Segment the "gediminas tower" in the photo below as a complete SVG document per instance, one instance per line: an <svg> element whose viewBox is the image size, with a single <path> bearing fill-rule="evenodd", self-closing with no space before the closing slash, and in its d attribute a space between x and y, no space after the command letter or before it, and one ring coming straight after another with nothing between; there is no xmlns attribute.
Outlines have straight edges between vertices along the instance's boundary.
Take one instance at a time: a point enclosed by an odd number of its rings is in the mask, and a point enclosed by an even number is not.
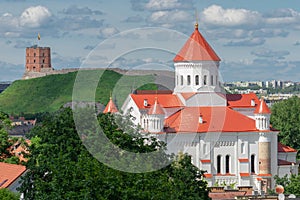
<svg viewBox="0 0 300 200"><path fill-rule="evenodd" d="M26 72L42 72L52 70L51 61L51 54L50 47L40 47L36 45L34 45L34 46L26 48Z"/></svg>

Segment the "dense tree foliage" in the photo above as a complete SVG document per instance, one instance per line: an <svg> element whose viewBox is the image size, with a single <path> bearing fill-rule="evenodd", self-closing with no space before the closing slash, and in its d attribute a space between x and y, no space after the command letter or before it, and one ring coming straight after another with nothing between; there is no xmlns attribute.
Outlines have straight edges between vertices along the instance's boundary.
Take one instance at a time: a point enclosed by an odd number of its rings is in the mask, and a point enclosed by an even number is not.
<svg viewBox="0 0 300 200"><path fill-rule="evenodd" d="M276 184L281 185L283 186L285 191L284 193L287 194L293 194L297 196L298 197L300 197L300 175L295 175L293 173L289 179L286 174L284 177L280 178L277 176L274 177L276 181Z"/></svg>
<svg viewBox="0 0 300 200"><path fill-rule="evenodd" d="M29 136L32 142L30 149L31 154L27 163L28 172L23 179L20 192L24 193L25 199L136 199L208 199L207 183L203 179L203 172L192 165L190 157L186 155L180 155L169 165L159 170L145 173L130 173L110 168L97 160L90 153L82 144L81 138L85 140L93 140L95 136L94 134L78 136L72 116L72 111L69 109L63 109L45 118L41 125L36 126L31 132ZM124 132L120 125L130 127L129 121L124 123L120 118L116 119L111 115L107 114L99 114L98 119L107 137L117 146L125 150L129 150L133 152L151 152L164 147L162 143L148 137L148 141L136 131L130 129L129 133ZM81 126L85 126L84 119ZM83 119L88 116L82 116Z"/></svg>
<svg viewBox="0 0 300 200"><path fill-rule="evenodd" d="M19 158L12 154L9 150L12 145L17 141L17 138L15 138L9 137L8 132L8 131L11 127L11 122L7 114L0 112L0 162L4 162L14 164L19 164L20 162Z"/></svg>
<svg viewBox="0 0 300 200"><path fill-rule="evenodd" d="M3 200L17 200L19 199L19 195L14 193L9 190L5 188L1 189L0 190L0 199Z"/></svg>
<svg viewBox="0 0 300 200"><path fill-rule="evenodd" d="M274 128L280 130L279 137L279 141L286 145L287 145L299 150L300 148L300 99L296 96L277 103L272 106L272 108L271 123Z"/></svg>

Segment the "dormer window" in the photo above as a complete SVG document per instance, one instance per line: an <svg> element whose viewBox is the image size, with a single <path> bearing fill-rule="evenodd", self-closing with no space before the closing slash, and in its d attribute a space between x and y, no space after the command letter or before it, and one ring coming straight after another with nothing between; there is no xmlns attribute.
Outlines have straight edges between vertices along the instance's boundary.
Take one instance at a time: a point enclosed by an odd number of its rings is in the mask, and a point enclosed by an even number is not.
<svg viewBox="0 0 300 200"><path fill-rule="evenodd" d="M146 99L144 99L144 105L145 107L148 106L148 100Z"/></svg>

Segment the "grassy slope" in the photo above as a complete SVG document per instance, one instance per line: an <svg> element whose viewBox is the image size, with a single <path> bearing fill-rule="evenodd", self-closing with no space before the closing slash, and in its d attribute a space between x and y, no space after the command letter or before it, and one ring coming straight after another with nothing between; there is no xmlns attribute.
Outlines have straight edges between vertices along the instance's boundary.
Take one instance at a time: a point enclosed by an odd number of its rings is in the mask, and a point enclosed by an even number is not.
<svg viewBox="0 0 300 200"><path fill-rule="evenodd" d="M35 113L48 111L50 112L58 109L66 103L72 101L73 86L78 72L58 75L50 75L45 77L33 79L16 81L2 93L0 95L0 110L10 114L31 113ZM88 71L81 71L80 74L81 80L85 85L82 91L83 100L90 100L83 97L89 94L95 94L95 101L104 104L108 102L111 93L116 102L118 107L120 107L128 95L132 90L149 83L153 83L154 77L150 75L144 76L130 76L122 75L113 71L105 71L104 73L100 70L92 70ZM92 84L97 84L98 81L98 85L95 92L89 86Z"/></svg>

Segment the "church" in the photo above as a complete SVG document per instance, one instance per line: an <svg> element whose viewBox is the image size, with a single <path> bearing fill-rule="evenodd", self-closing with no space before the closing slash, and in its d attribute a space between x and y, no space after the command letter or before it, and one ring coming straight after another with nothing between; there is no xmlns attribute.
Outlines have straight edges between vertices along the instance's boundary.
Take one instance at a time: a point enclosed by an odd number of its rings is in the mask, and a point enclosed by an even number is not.
<svg viewBox="0 0 300 200"><path fill-rule="evenodd" d="M133 117L134 124L139 125L145 130L166 143L168 153L175 153L182 152L191 155L192 163L200 169L206 171L205 176L209 186L227 185L240 186L252 186L253 190L259 193L275 188L275 182L273 178L276 175L282 176L293 173L297 175L296 157L297 151L278 142L277 136L279 131L271 128L270 123L271 112L264 100L259 98L254 94L226 94L222 88L219 76L220 58L199 31L197 22L194 31L173 60L175 69L175 87L173 91L140 92L128 95L121 109L123 113L130 113ZM116 112L117 110L111 99L104 112Z"/></svg>

